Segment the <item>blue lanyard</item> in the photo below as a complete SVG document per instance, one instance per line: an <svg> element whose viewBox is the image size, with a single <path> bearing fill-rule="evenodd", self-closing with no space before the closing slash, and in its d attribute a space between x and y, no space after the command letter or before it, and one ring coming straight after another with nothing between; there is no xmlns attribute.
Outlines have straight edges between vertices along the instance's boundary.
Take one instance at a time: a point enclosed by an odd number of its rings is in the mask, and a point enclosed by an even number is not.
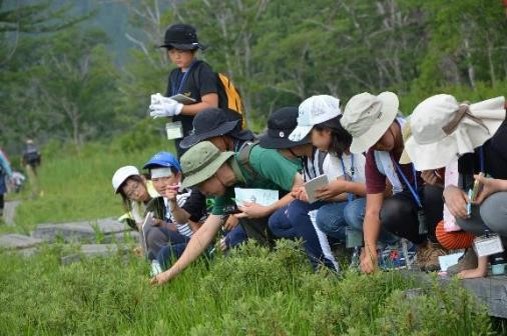
<svg viewBox="0 0 507 336"><path fill-rule="evenodd" d="M399 174L403 179L405 183L409 189L415 201L419 207L420 208L422 208L422 204L419 196L417 190L418 192L417 178L416 171L413 165L412 165L414 180L414 187L410 184L407 178L401 169L401 168L397 162L394 162Z"/></svg>
<svg viewBox="0 0 507 336"><path fill-rule="evenodd" d="M193 61L191 65L189 67L186 72L183 73L183 76L179 82L177 90L176 87L176 83L172 83L172 95L175 95L181 92L188 76L192 69L196 61Z"/></svg>
<svg viewBox="0 0 507 336"><path fill-rule="evenodd" d="M350 181L353 181L354 179L355 168L354 167L354 156L355 155L351 154L351 172ZM342 156L340 156L339 159L340 160L344 176L347 181L349 180L346 171L344 163ZM347 200L349 203L354 199L354 195L351 193L347 193Z"/></svg>

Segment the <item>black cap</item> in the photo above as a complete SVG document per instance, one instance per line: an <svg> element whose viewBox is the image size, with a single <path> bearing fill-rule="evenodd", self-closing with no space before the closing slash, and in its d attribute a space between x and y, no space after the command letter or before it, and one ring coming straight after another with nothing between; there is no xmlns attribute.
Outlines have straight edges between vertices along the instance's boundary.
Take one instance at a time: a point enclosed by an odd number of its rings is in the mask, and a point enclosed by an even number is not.
<svg viewBox="0 0 507 336"><path fill-rule="evenodd" d="M198 40L195 28L193 26L185 24L174 24L167 28L164 38L164 43L158 47L164 47L169 49L173 48L182 50L186 50L205 49L205 47L198 42Z"/></svg>
<svg viewBox="0 0 507 336"><path fill-rule="evenodd" d="M193 129L190 135L186 136L180 143L180 147L184 149L188 148L204 140L217 136L228 135L241 140L253 140L254 136L252 132L248 130L241 130L241 116L236 112L228 109L212 108L207 108L197 114L193 120Z"/></svg>
<svg viewBox="0 0 507 336"><path fill-rule="evenodd" d="M290 141L288 138L292 131L297 127L298 107L283 107L271 113L267 123L267 131L259 137L259 143L261 147L272 149L282 149L295 147L295 146L309 143L310 141L308 136L297 142Z"/></svg>

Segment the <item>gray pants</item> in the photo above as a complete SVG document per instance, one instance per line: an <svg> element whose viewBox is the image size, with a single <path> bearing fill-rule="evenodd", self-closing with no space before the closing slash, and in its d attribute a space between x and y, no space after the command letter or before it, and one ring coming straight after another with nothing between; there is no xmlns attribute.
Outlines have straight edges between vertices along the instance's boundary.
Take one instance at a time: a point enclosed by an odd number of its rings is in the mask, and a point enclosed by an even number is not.
<svg viewBox="0 0 507 336"><path fill-rule="evenodd" d="M507 238L507 192L498 192L491 195L483 201L481 205L473 205L471 217L468 219L461 219L457 218L457 224L465 231L470 232L478 236L483 235L486 229L493 233L496 233L502 236L504 243Z"/></svg>

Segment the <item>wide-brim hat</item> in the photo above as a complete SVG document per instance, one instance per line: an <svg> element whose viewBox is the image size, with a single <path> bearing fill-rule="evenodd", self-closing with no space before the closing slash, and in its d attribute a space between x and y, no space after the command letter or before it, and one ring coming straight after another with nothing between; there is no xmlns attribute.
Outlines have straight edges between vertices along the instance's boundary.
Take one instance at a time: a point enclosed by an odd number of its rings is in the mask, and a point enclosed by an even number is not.
<svg viewBox="0 0 507 336"><path fill-rule="evenodd" d="M391 92L385 91L376 96L366 92L353 96L346 105L341 120L342 127L346 129L351 135L353 139L349 150L353 153L361 153L366 151L376 143L388 129L395 119L398 113L399 103L397 95Z"/></svg>
<svg viewBox="0 0 507 336"><path fill-rule="evenodd" d="M298 125L297 120L299 112L297 107L291 106L289 107L283 107L271 113L268 119L267 125L267 129L259 138L259 145L264 148L273 149L282 149L291 148L302 144L306 144L310 142L309 136L304 137L298 141L292 141L288 138Z"/></svg>
<svg viewBox="0 0 507 336"><path fill-rule="evenodd" d="M181 186L183 188L188 188L200 184L213 176L221 166L235 154L234 152L222 152L208 140L197 144L189 149L181 158L181 164L184 177Z"/></svg>
<svg viewBox="0 0 507 336"><path fill-rule="evenodd" d="M202 141L213 137L226 135L239 128L241 119L237 113L218 108L209 108L202 111L195 116L193 120L193 129L189 135L183 138L179 145L184 149L188 148ZM250 140L254 135L250 132L241 132L235 132L235 136L242 140Z"/></svg>
<svg viewBox="0 0 507 336"><path fill-rule="evenodd" d="M400 163L412 162L417 170L430 170L444 167L454 160L467 153L472 153L476 148L481 146L494 135L505 119L505 97L497 97L469 105L465 104L459 104L453 96L447 95L437 95L429 98L419 104L410 117L410 133L405 142L406 155ZM463 108L468 111L460 119L458 115ZM452 129L448 129L449 124L453 124Z"/></svg>

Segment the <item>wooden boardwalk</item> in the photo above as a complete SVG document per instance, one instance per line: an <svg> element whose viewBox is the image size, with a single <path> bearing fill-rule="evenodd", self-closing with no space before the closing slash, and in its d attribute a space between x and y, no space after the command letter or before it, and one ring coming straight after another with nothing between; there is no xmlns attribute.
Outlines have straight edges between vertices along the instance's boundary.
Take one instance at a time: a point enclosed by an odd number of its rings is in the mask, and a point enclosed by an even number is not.
<svg viewBox="0 0 507 336"><path fill-rule="evenodd" d="M473 279L468 279L462 280L462 285L473 293L483 302L487 305L491 316L507 319L507 276L503 275L501 276L489 276L485 278Z"/></svg>

